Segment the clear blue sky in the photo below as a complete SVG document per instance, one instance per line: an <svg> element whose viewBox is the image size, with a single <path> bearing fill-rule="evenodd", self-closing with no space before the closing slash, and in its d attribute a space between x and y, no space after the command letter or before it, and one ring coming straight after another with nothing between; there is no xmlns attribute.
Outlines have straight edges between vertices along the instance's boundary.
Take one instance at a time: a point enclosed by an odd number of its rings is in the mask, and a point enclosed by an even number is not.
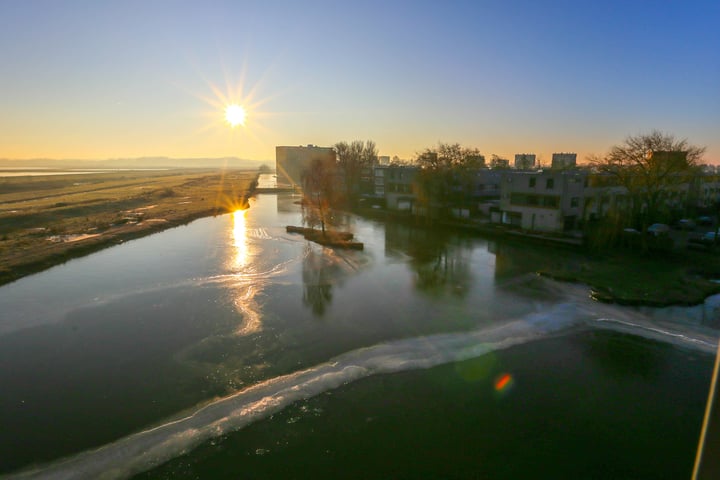
<svg viewBox="0 0 720 480"><path fill-rule="evenodd" d="M72 1L1 0L0 5L0 158L106 158L152 156L195 157L231 156L272 161L275 145L332 144L340 140L373 139L382 153L407 158L439 141L459 143L510 158L515 153L536 152L548 160L553 151L575 151L581 161L588 153L602 153L629 135L660 129L708 148L706 160L720 164L720 5L719 1L535 1L409 2L215 1ZM245 127L230 128L224 121L223 106L230 101L243 104L248 111Z"/></svg>

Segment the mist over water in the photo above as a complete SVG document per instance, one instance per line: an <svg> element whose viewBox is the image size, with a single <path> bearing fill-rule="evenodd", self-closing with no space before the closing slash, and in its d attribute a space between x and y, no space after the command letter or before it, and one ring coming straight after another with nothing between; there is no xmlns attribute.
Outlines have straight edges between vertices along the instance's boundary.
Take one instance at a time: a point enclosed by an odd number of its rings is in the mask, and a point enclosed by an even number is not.
<svg viewBox="0 0 720 480"><path fill-rule="evenodd" d="M430 368L524 346L534 341L585 331L610 330L683 349L709 360L717 345L717 331L705 326L717 300L709 299L707 307L668 310L623 307L595 303L583 286L563 284L535 276L516 248L480 239L373 222L350 216L343 220L367 246L361 253L323 249L285 231L284 225L299 224L299 209L292 196L261 195L246 213L210 218L89 256L0 288L0 362L9 367L0 372L3 432L0 441L3 473L25 467L7 478L127 478L280 411L297 402L376 375ZM573 261L570 255L554 261Z"/></svg>

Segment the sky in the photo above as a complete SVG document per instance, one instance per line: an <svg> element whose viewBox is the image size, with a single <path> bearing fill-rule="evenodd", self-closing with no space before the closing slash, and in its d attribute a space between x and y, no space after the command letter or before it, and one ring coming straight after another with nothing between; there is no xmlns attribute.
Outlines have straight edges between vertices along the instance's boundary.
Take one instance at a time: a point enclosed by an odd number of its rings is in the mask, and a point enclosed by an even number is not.
<svg viewBox="0 0 720 480"><path fill-rule="evenodd" d="M580 163L590 154L603 154L627 137L657 129L706 148L705 162L720 163L720 3L716 0L661 1L502 0L448 1L191 1L0 0L0 158L99 159L156 156L179 157L235 157L273 162L276 145L330 145L345 140L374 140L381 154L408 159L439 142L457 143L511 159L515 153L536 153L548 164L553 152L577 152ZM224 107L233 102L247 109L246 125L231 127L224 119Z"/></svg>

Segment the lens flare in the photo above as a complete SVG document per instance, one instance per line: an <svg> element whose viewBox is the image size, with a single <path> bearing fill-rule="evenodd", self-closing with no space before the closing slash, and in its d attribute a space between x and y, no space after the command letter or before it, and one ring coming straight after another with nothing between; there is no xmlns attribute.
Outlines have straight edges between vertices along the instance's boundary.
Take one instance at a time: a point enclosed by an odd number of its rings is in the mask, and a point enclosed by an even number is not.
<svg viewBox="0 0 720 480"><path fill-rule="evenodd" d="M513 379L512 375L508 373L504 373L498 377L495 381L494 387L497 392L501 392L505 391L511 387L513 383Z"/></svg>

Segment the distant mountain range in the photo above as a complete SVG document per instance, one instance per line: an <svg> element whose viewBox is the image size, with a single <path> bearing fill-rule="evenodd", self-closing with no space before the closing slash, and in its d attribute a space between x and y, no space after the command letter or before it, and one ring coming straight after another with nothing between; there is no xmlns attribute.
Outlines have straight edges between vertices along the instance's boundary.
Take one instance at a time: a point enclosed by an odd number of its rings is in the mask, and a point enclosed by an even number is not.
<svg viewBox="0 0 720 480"><path fill-rule="evenodd" d="M213 168L226 167L246 169L256 169L264 164L274 169L274 160L263 161L242 159L235 157L209 158L180 158L158 157L141 157L139 158L125 158L94 160L54 159L25 159L21 160L5 159L0 159L0 168L56 168L60 169L69 168L205 168Z"/></svg>

